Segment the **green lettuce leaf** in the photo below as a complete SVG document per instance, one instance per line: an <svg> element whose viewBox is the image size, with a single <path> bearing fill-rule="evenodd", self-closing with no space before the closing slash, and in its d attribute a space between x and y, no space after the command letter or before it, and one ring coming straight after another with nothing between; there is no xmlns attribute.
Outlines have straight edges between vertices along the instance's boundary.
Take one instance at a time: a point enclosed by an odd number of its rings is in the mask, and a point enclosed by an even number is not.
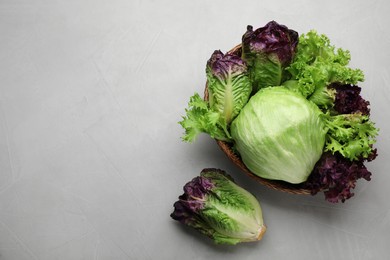
<svg viewBox="0 0 390 260"><path fill-rule="evenodd" d="M327 87L333 83L350 84L355 85L360 81L364 81L364 73L359 69L353 69L348 66L351 57L348 50L338 49L331 45L328 37L324 35L319 35L316 31L312 30L306 34L302 34L299 39L298 49L293 61L287 69L292 75L291 80L283 84L290 89L299 92L305 97L321 107L327 108L332 106L335 98L335 92Z"/></svg>
<svg viewBox="0 0 390 260"><path fill-rule="evenodd" d="M179 122L181 126L185 129L185 133L183 137L182 136L183 141L190 142L194 141L200 133L207 133L213 138L220 140L226 141L230 141L231 137L227 129L227 125L225 119L217 112L209 108L209 104L200 97L198 93L195 93L190 99L188 104L188 108L185 110L186 114L182 121Z"/></svg>
<svg viewBox="0 0 390 260"><path fill-rule="evenodd" d="M278 86L290 76L285 70L285 67L290 64L295 53L298 42L298 33L272 20L263 27L253 30L253 27L249 25L245 33L242 38L242 58L248 63L250 78L255 92L262 88L272 86Z"/></svg>
<svg viewBox="0 0 390 260"><path fill-rule="evenodd" d="M256 198L250 193L235 183L232 177L225 172L218 169L209 168L202 170L201 175L194 178L183 187L184 192L174 204L174 211L171 215L172 218L184 224L194 228L203 234L211 238L218 244L228 244L233 245L242 242L260 241L266 230L263 220L261 207Z"/></svg>
<svg viewBox="0 0 390 260"><path fill-rule="evenodd" d="M225 54L217 50L212 55L207 63L206 70L208 93L208 101L205 101L197 94L191 97L186 111L186 115L180 123L185 130L185 134L182 138L184 141L191 142L201 133L205 133L209 135L214 139L230 142L232 141L229 129L231 121L236 117L247 102L252 91L252 87L248 75L246 63L238 56L234 54Z"/></svg>
<svg viewBox="0 0 390 260"><path fill-rule="evenodd" d="M248 76L246 63L238 56L233 54L224 54L219 51L215 51L209 60L206 67L207 84L209 93L209 103L211 108L215 111L219 112L227 124L228 124L238 115L240 111L247 102L252 91L252 87Z"/></svg>
<svg viewBox="0 0 390 260"><path fill-rule="evenodd" d="M362 158L367 158L373 153L373 145L376 141L375 139L378 133L378 130L368 116L360 113L356 113L352 114L342 114L334 116L326 115L326 126L328 130L326 137L325 151L329 151L333 153L340 153L342 156L351 160L358 160Z"/></svg>

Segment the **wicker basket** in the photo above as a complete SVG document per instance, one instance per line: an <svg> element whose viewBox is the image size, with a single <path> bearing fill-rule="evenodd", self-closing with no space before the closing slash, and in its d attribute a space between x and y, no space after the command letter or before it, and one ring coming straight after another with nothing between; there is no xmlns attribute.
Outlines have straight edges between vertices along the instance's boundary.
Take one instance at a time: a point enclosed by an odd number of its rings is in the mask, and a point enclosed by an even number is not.
<svg viewBox="0 0 390 260"><path fill-rule="evenodd" d="M230 144L222 141L216 140L217 144L230 160L244 172L249 176L255 180L263 185L275 190L281 191L293 194L303 194L305 195L310 194L310 190L304 188L302 184L293 184L282 181L270 180L262 178L256 175L249 170L245 165L241 159L239 155L234 152ZM233 53L241 56L241 45L238 45L228 52ZM206 84L204 95L204 99L208 101L208 89Z"/></svg>

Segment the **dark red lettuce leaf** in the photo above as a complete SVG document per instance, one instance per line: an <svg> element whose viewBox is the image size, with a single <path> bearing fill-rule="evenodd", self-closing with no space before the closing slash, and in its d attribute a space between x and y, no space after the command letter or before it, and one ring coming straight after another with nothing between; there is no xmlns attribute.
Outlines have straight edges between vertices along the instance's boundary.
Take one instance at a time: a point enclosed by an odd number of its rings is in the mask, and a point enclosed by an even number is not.
<svg viewBox="0 0 390 260"><path fill-rule="evenodd" d="M360 96L361 88L357 86L345 84L345 85L336 83L331 85L330 87L336 90L334 108L338 113L343 114L347 114L359 112L366 116L370 114L369 104L371 104Z"/></svg>
<svg viewBox="0 0 390 260"><path fill-rule="evenodd" d="M364 164L364 158L356 161L351 161L338 154L324 153L318 162L309 178L305 183L305 187L311 190L312 195L314 195L321 191L324 191L325 199L330 202L335 203L340 201L344 202L355 194L351 191L355 188L357 180L362 178L368 181L371 180L371 173ZM376 148L371 155L370 160L374 159L376 156Z"/></svg>

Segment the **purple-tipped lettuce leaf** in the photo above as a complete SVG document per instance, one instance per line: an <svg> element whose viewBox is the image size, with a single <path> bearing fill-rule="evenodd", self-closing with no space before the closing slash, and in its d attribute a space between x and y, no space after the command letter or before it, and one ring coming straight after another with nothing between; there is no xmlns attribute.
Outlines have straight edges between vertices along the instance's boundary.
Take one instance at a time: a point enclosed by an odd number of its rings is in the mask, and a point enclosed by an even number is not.
<svg viewBox="0 0 390 260"><path fill-rule="evenodd" d="M224 54L220 51L216 50L208 61L206 67L207 83L209 94L209 104L211 108L219 113L228 125L236 117L242 108L247 102L251 93L252 89L248 74L248 70L246 62L244 61L238 56L234 54Z"/></svg>
<svg viewBox="0 0 390 260"><path fill-rule="evenodd" d="M242 57L248 64L250 73L250 77L255 91L268 86L278 86L290 76L284 69L291 63L295 54L298 42L298 33L283 25L281 25L274 21L271 21L263 27L259 28L254 31L252 26L248 25L246 33L242 36Z"/></svg>
<svg viewBox="0 0 390 260"><path fill-rule="evenodd" d="M209 95L209 101L203 100L197 93L191 97L186 111L186 115L180 123L185 130L183 140L189 142L193 142L200 133L206 133L215 139L228 142L232 141L229 131L231 121L236 117L247 102L252 91L251 83L249 79L246 62L238 56L234 54L224 54L218 50L212 54L206 65L207 84Z"/></svg>
<svg viewBox="0 0 390 260"><path fill-rule="evenodd" d="M199 176L194 178L183 187L184 192L174 204L174 210L170 217L178 221L197 230L203 234L213 239L216 243L225 244L236 244L240 242L245 242L256 241L261 239L266 229L263 223L262 212L259 203L252 194L235 184L232 178L223 171L218 169L204 169Z"/></svg>

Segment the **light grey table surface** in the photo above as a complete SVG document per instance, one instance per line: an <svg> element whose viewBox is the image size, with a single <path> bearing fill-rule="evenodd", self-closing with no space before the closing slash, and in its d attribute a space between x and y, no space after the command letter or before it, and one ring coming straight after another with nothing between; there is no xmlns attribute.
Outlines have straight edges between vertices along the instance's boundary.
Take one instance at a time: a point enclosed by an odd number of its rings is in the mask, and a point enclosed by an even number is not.
<svg viewBox="0 0 390 260"><path fill-rule="evenodd" d="M389 154L390 66L390 3L384 0L372 1L199 1L64 1L0 0L0 259L226 259L387 259L390 252ZM361 84L363 96L371 102L372 118L381 130L377 145L380 157L368 165L373 174L372 181L359 180L355 197L343 204L332 204L324 201L323 195L307 196L291 195L271 190L255 183L230 162L209 137L202 135L193 145L181 142L182 129L177 123L183 114L189 98L195 92L202 93L205 82L205 63L215 49L228 50L239 42L248 24L259 27L273 19L301 33L314 29L329 36L333 44L350 50L352 55L351 66L360 68L365 72L366 81ZM182 192L182 186L206 167L216 167L228 171L237 182L259 198L268 230L261 242L218 247L208 239L170 219L174 201Z"/></svg>

